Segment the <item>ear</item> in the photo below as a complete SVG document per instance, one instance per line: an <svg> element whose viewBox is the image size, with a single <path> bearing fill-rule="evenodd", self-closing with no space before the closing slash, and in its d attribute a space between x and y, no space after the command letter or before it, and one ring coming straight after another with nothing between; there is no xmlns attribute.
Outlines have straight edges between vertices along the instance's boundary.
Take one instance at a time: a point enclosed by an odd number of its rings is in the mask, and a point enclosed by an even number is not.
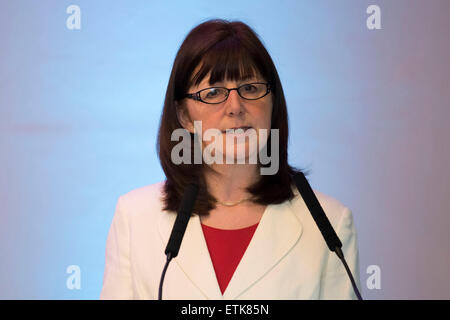
<svg viewBox="0 0 450 320"><path fill-rule="evenodd" d="M194 133L194 128L193 123L188 113L187 107L177 102L175 102L176 110L177 117L180 124L187 130L192 133Z"/></svg>

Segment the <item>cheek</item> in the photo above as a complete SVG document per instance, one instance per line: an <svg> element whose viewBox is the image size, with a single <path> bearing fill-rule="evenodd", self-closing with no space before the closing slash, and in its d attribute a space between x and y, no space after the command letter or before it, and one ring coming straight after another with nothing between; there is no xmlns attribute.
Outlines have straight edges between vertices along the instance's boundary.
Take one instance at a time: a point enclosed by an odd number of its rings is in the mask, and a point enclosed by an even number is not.
<svg viewBox="0 0 450 320"><path fill-rule="evenodd" d="M199 127L201 126L201 131L203 136L205 135L205 131L209 130L210 129L221 129L220 126L220 118L216 116L210 114L206 114L205 113L201 114L194 114L192 118L191 119L193 120L193 124L195 125L194 121L197 121L196 126L197 124L196 130L199 131L200 129Z"/></svg>
<svg viewBox="0 0 450 320"><path fill-rule="evenodd" d="M199 122L196 124L197 126L201 123L202 130L202 134L209 128L213 127L214 123L212 118L210 114L204 110L200 110L198 107L194 106L188 106L189 115L193 125L195 125L195 122Z"/></svg>
<svg viewBox="0 0 450 320"><path fill-rule="evenodd" d="M264 111L259 115L261 120L261 123L262 127L269 129L270 129L271 125L272 111L272 107L270 104L263 109Z"/></svg>
<svg viewBox="0 0 450 320"><path fill-rule="evenodd" d="M194 121L200 121L202 126L202 130L203 132L208 129L212 128L216 128L219 129L220 119L220 115L221 114L212 112L205 110L198 110L197 108L191 111L192 118L190 118Z"/></svg>
<svg viewBox="0 0 450 320"><path fill-rule="evenodd" d="M199 119L200 114L198 109L199 108L197 108L189 103L187 105L187 109L191 120L194 121L200 120Z"/></svg>

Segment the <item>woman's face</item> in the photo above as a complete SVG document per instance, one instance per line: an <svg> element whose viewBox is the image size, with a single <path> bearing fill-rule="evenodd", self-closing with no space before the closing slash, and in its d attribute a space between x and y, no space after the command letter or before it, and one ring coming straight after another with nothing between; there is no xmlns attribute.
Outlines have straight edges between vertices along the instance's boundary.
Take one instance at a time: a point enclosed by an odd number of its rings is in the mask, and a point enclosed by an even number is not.
<svg viewBox="0 0 450 320"><path fill-rule="evenodd" d="M205 139L204 132L209 129L218 129L221 133L219 137L223 142L223 155L226 156L226 149L231 150L229 143L234 143L234 153L232 158L237 159L243 158L247 159L249 155L262 148L265 144L271 128L272 98L272 92L257 100L247 100L239 96L237 90L231 90L228 97L224 102L217 104L208 104L188 98L183 99L183 103L188 113L188 116L182 112L178 115L183 127L192 133L194 132L194 121L201 121L203 140ZM209 73L198 86L193 86L189 88L188 93L193 93L203 89L215 86L230 88L236 88L246 83L259 82L266 82L266 80L259 76L243 81L229 81L227 80L209 85ZM234 128L249 127L255 129L258 146L251 143L249 138L237 139L232 142L229 137L234 137L225 132L226 129ZM260 137L260 129L266 129L267 134L265 139ZM202 150L214 140L210 141L203 141ZM245 142L245 148L241 147ZM245 135L250 134L248 130ZM245 154L241 153L245 150Z"/></svg>

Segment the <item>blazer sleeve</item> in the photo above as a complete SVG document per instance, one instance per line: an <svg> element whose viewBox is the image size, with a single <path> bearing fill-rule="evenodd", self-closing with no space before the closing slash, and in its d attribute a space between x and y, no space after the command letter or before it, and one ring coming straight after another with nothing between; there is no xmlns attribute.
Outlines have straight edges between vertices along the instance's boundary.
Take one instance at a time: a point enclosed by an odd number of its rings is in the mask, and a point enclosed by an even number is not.
<svg viewBox="0 0 450 320"><path fill-rule="evenodd" d="M115 211L106 242L105 261L105 266L103 280L103 285L99 299L113 300L114 299L133 299L132 277L131 273L130 254L130 241L129 226L126 214L124 210L124 201L123 196L120 196L117 202Z"/></svg>
<svg viewBox="0 0 450 320"><path fill-rule="evenodd" d="M320 299L330 300L353 299L357 299L357 297L354 293L352 285L343 264L336 254L337 253L329 251L329 255L327 265L324 273L321 279L321 286ZM353 276L356 284L361 293L361 290L359 268L359 257L356 232L351 211L345 206L336 232L342 243L342 249L344 257Z"/></svg>

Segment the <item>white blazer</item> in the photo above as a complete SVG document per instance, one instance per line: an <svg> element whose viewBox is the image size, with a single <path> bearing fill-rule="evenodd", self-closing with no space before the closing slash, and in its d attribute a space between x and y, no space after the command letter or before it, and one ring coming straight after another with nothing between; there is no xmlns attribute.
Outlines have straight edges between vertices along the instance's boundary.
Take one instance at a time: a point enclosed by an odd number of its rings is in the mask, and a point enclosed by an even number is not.
<svg viewBox="0 0 450 320"><path fill-rule="evenodd" d="M163 286L163 300L180 299L192 300L211 299L218 300L245 299L249 300L266 299L356 299L349 279L342 263L336 255L328 249L327 245L297 189L291 186L296 196L290 201L268 205L246 250L223 295L220 290L213 266L201 227L199 216L194 214L190 219L177 257L173 258L167 270ZM159 280L167 258L164 253L177 213L163 211L161 199L163 182L133 190L119 197L107 240L103 286L99 299L158 299ZM360 289L357 237L351 211L336 199L314 190L316 196L343 244L343 252L357 284Z"/></svg>

